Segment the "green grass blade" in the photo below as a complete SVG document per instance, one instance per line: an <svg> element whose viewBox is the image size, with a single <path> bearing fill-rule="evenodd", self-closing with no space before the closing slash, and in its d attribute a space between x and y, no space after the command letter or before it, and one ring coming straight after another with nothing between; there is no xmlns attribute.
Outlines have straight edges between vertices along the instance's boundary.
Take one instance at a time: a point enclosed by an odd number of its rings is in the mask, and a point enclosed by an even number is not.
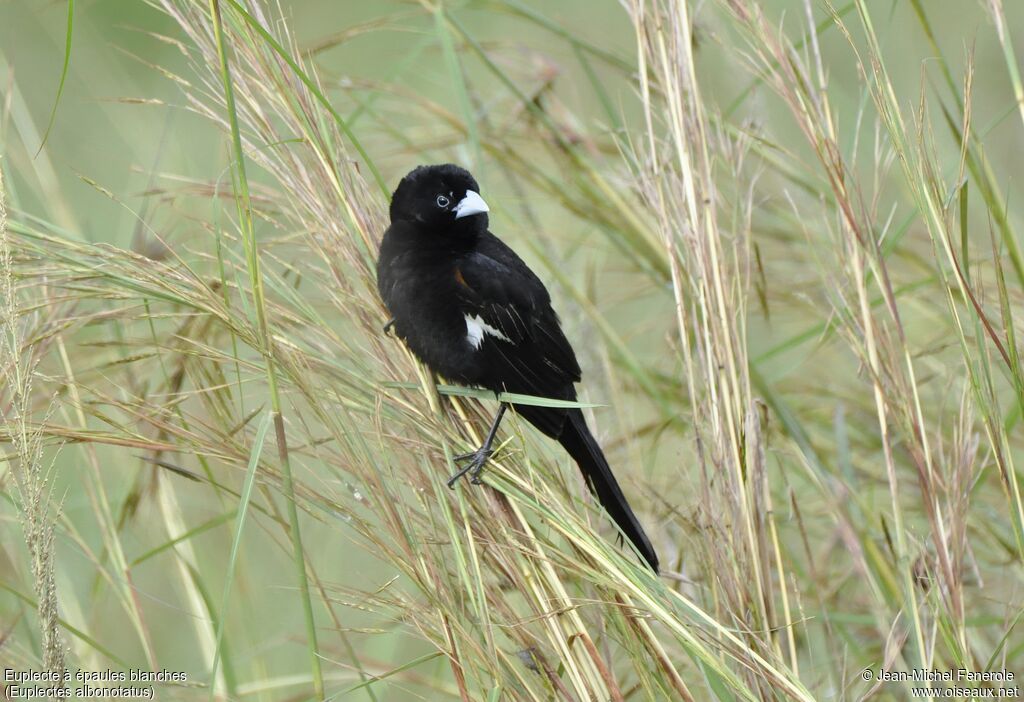
<svg viewBox="0 0 1024 702"><path fill-rule="evenodd" d="M472 398L533 406L557 408L593 408L606 406L601 404L562 400L522 394L502 392L498 393L489 390L450 385L436 385L437 393L444 395ZM421 389L421 384L409 382L385 382L381 385L390 388L416 390Z"/></svg>
<svg viewBox="0 0 1024 702"><path fill-rule="evenodd" d="M226 567L225 583L221 601L220 612L216 635L216 653L211 669L210 679L215 681L222 653L223 634L229 610L231 590L234 578L236 564L258 467L266 436L272 421L272 412L266 412L260 422L254 437L245 479L235 514L237 514L232 542ZM210 684L210 699L214 698L216 692L215 685Z"/></svg>
<svg viewBox="0 0 1024 702"><path fill-rule="evenodd" d="M57 111L63 91L69 67L72 44L74 7L74 0L68 0L65 46L62 68L57 91L51 110L46 128L36 153L36 157L41 152L47 140L55 121Z"/></svg>

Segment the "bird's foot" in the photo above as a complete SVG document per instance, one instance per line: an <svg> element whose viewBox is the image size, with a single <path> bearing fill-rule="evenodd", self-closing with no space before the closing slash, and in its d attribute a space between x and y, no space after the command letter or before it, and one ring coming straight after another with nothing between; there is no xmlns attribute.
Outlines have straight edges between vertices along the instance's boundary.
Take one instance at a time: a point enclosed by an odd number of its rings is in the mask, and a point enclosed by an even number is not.
<svg viewBox="0 0 1024 702"><path fill-rule="evenodd" d="M461 463L466 462L466 465L461 468L448 479L447 484L450 489L454 489L454 486L459 479L468 474L470 475L470 482L473 484L481 484L480 475L486 463L494 451L484 447L481 448L473 452L456 456L452 459L456 463Z"/></svg>
<svg viewBox="0 0 1024 702"><path fill-rule="evenodd" d="M383 327L383 333L388 336L395 323L395 318L391 318Z"/></svg>

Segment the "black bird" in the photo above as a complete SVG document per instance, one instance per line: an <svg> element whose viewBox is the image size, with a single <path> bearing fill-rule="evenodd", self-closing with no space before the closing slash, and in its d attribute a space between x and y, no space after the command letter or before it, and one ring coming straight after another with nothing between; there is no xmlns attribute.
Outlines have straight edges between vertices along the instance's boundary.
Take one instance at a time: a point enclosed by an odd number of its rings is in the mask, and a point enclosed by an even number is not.
<svg viewBox="0 0 1024 702"><path fill-rule="evenodd" d="M423 363L442 376L462 385L571 401L577 397L574 385L582 376L573 349L563 333L544 284L516 253L488 230L488 208L472 175L463 168L449 164L420 166L404 177L394 192L390 208L391 223L382 240L377 268L379 293L393 318L388 324ZM545 434L560 442L581 468L591 490L652 569L658 571L658 558L621 490L580 409L566 409L516 404L514 410ZM477 451L456 458L466 465L448 480L449 487L468 472L475 484L492 451L492 443L507 405L502 403L483 445Z"/></svg>

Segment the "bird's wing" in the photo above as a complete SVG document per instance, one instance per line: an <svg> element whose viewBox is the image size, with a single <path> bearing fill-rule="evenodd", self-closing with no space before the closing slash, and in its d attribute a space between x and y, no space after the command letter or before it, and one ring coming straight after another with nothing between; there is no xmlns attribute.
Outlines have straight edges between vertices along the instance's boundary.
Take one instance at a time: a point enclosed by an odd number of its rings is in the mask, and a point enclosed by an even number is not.
<svg viewBox="0 0 1024 702"><path fill-rule="evenodd" d="M513 251L491 235L473 252L458 258L455 272L460 298L469 316L476 318L498 333L488 335L486 340L508 364L506 370L515 376L504 380L509 391L543 395L550 395L579 380L580 369L572 348L563 333L557 316L551 307L549 294L541 281Z"/></svg>
<svg viewBox="0 0 1024 702"><path fill-rule="evenodd" d="M474 252L463 257L456 263L455 274L459 298L470 315L475 315L514 344L521 343L531 335L535 314L547 303L542 285L539 290L534 290L531 281L513 268L484 254Z"/></svg>

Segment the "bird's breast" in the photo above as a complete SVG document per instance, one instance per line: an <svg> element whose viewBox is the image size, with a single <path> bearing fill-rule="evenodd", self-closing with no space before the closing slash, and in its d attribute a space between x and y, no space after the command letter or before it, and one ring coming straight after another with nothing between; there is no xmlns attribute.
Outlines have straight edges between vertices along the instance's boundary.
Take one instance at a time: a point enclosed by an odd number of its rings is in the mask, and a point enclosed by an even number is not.
<svg viewBox="0 0 1024 702"><path fill-rule="evenodd" d="M413 262L396 260L381 282L381 291L385 304L395 321L395 330L417 357L433 370L448 378L469 384L478 383L479 352L487 338L501 338L503 334L477 315L469 313L459 299L458 284L454 264L423 265L423 261Z"/></svg>

